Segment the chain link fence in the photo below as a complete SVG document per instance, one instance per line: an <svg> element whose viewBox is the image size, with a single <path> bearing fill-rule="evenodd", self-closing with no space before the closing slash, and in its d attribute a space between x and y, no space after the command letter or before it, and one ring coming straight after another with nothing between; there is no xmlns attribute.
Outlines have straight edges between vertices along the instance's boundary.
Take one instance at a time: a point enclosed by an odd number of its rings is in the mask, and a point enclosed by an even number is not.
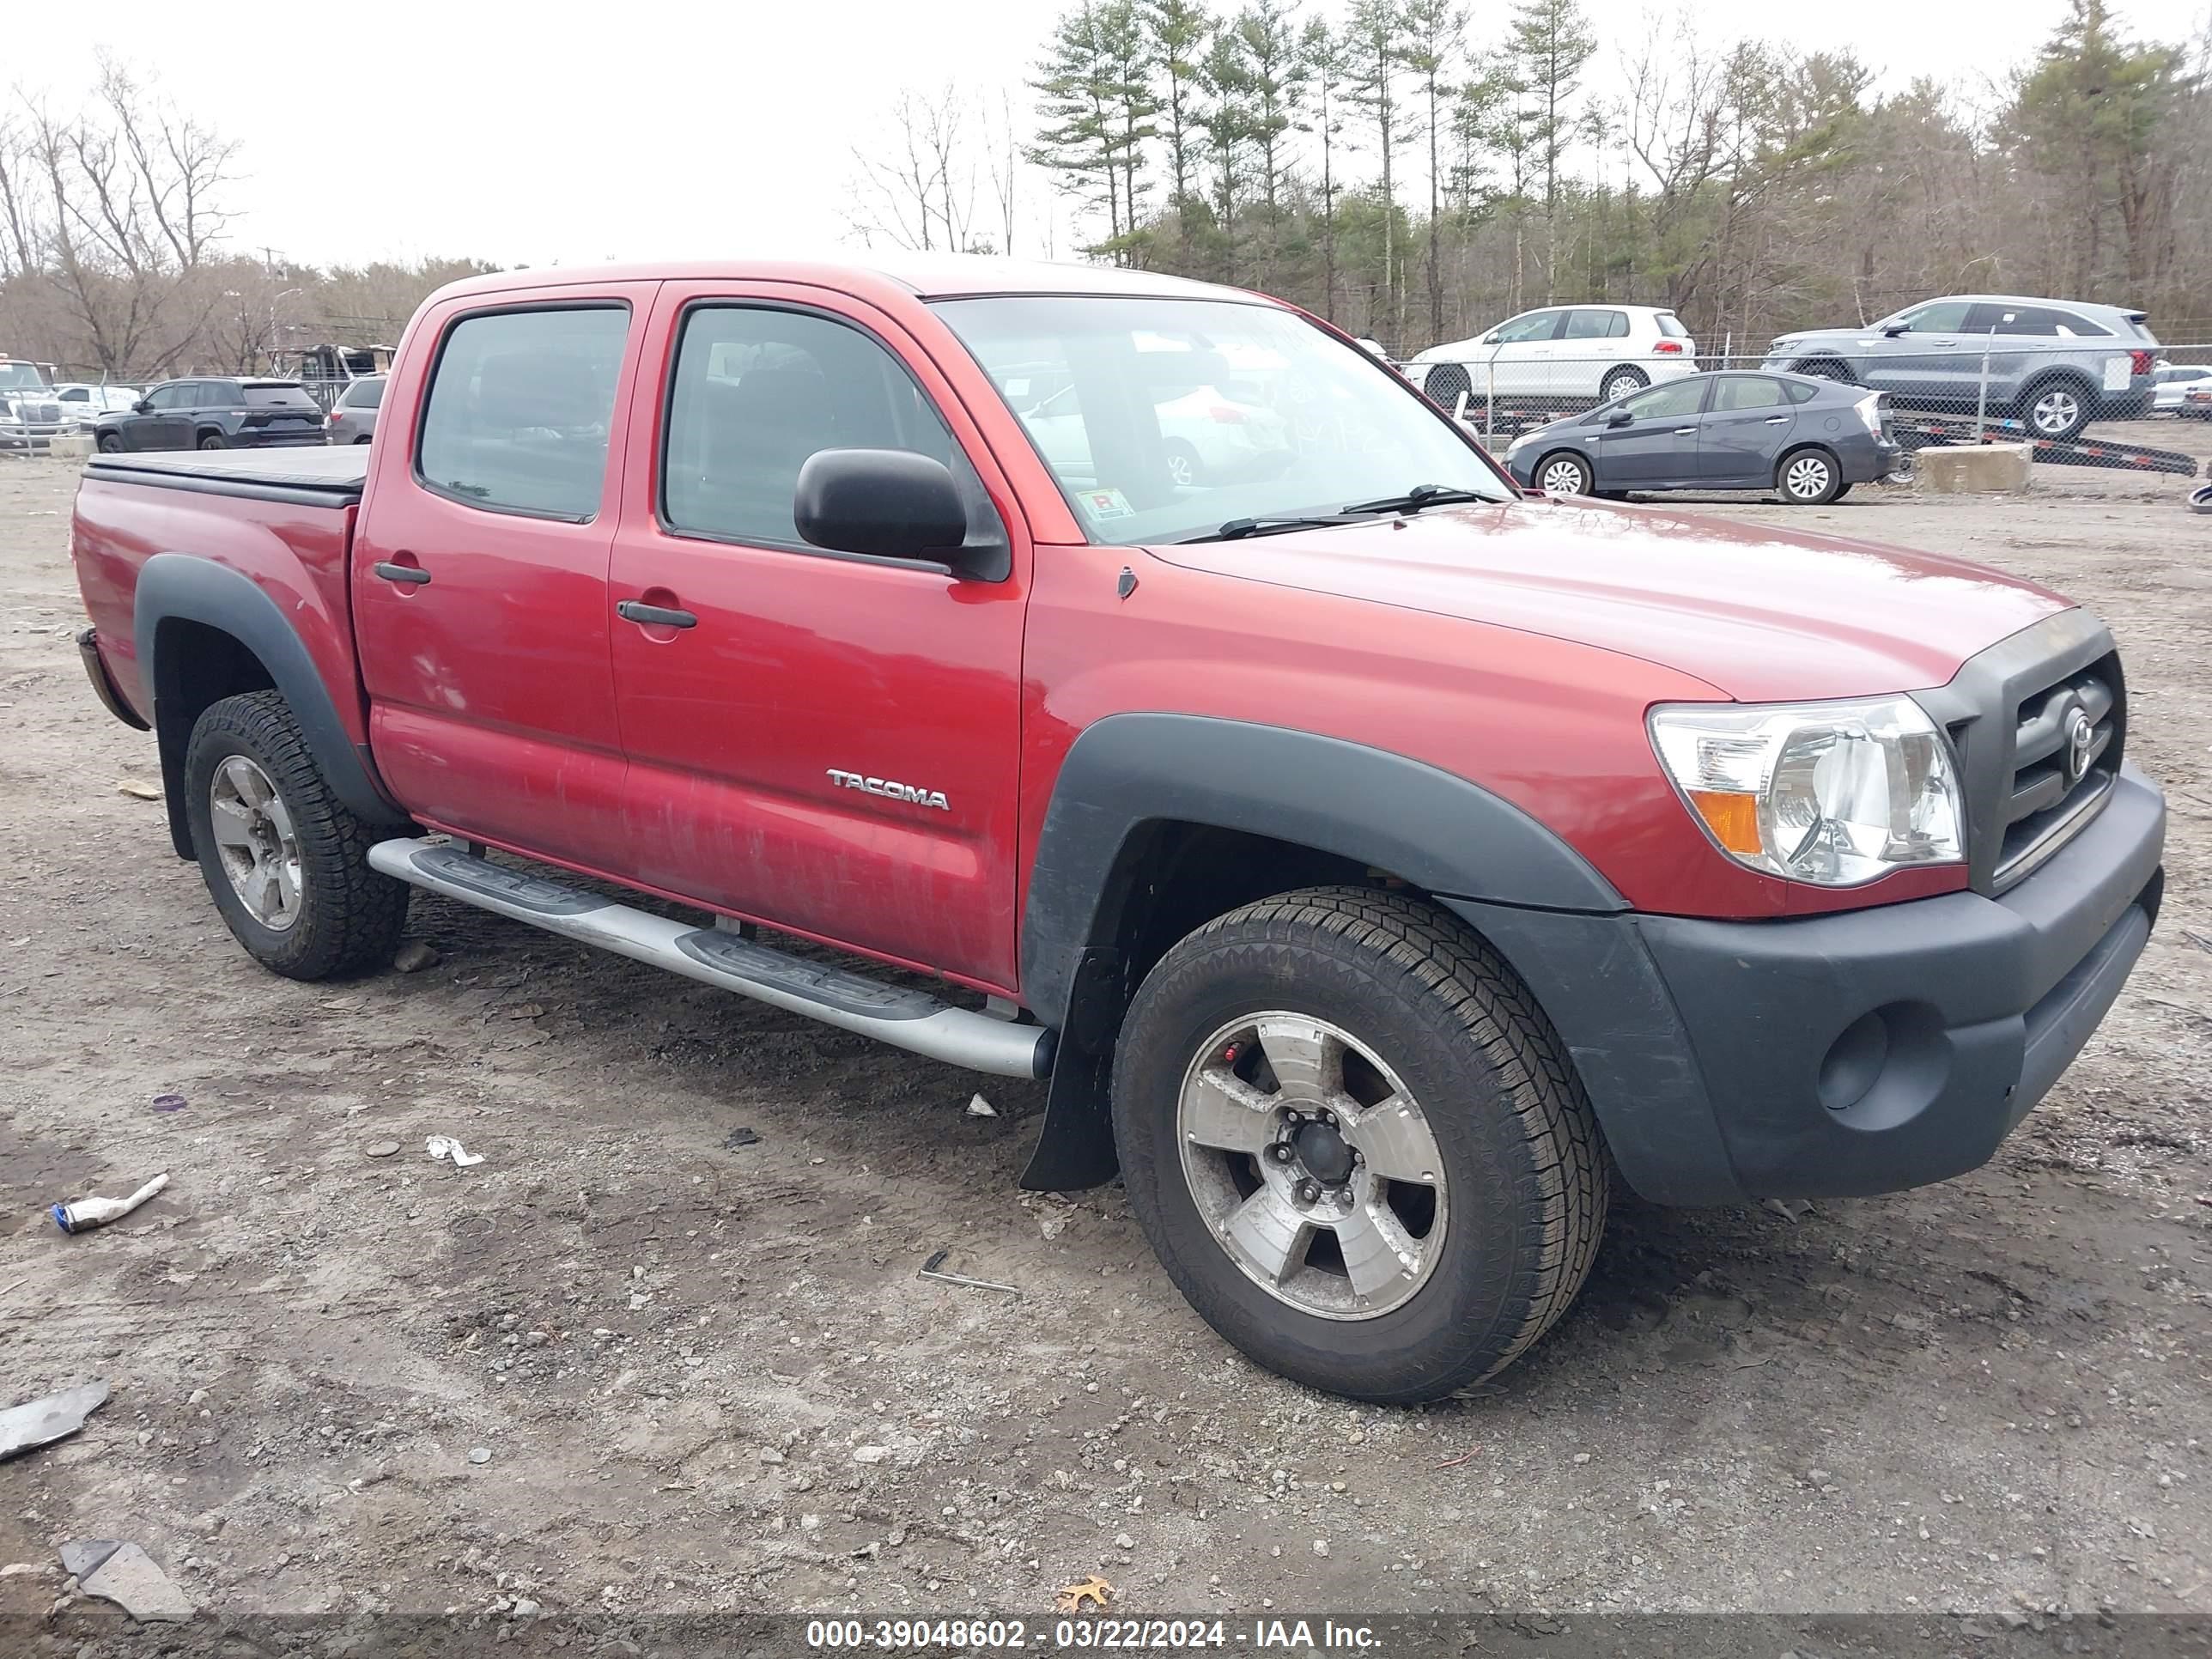
<svg viewBox="0 0 2212 1659"><path fill-rule="evenodd" d="M1907 452L1942 444L2027 443L2036 463L2192 477L2212 472L2212 344L2159 344L2115 338L1890 337L1871 332L1847 356L1831 349L1783 349L1756 356L1607 354L1582 341L1543 341L1476 350L1459 359L1405 365L1407 375L1441 406L1501 445L1547 423L1604 408L1669 423L1692 447L1723 400L1741 406L1759 394L1747 388L1723 393L1718 377L1729 374L1789 375L1863 389L1874 396L1885 433ZM1777 461L1792 440L1789 422L1772 417ZM1775 395L1778 408L1791 407L1788 391Z"/></svg>

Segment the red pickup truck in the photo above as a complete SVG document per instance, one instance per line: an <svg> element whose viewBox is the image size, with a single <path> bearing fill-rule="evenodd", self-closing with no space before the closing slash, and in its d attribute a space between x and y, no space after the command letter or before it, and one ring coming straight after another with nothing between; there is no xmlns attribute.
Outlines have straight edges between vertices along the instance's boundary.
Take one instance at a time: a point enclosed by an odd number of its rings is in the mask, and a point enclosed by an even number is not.
<svg viewBox="0 0 2212 1659"><path fill-rule="evenodd" d="M2050 1088L2117 996L2159 909L2163 799L2127 760L2125 680L2106 628L2057 594L1958 561L1517 489L1463 429L1346 337L1268 299L1140 273L926 259L895 270L758 263L505 274L442 289L408 328L370 448L97 458L74 518L88 672L109 708L157 738L172 838L245 948L276 972L309 980L387 963L416 886L980 1072L1051 1079L1028 1186L1070 1189L1120 1177L1160 1260L1200 1315L1257 1361L1319 1387L1376 1401L1434 1398L1506 1365L1564 1312L1592 1266L1613 1180L1667 1205L1882 1193L1974 1168ZM563 878L571 871L652 896L629 906Z"/></svg>

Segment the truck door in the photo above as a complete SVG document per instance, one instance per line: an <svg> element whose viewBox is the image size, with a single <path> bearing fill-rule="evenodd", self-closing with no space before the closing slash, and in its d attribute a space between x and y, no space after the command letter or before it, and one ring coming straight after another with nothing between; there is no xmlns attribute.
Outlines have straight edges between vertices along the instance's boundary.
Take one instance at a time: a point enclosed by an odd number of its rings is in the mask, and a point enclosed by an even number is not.
<svg viewBox="0 0 2212 1659"><path fill-rule="evenodd" d="M642 283L451 301L416 325L422 345L390 383L353 546L350 589L374 757L401 803L433 825L526 853L618 874L623 867L623 760L614 708L606 575L618 481L622 412L654 283Z"/></svg>
<svg viewBox="0 0 2212 1659"><path fill-rule="evenodd" d="M866 305L813 288L668 283L661 290L632 408L628 478L609 582L615 678L623 744L630 761L629 857L641 882L783 928L1002 988L1015 983L1015 850L1020 652L1030 551L1010 491L949 384L897 323ZM1000 581L954 577L907 562L823 552L795 532L793 490L806 458L828 447L908 448L947 462L969 496L971 525L988 520L1010 537L1012 571Z"/></svg>

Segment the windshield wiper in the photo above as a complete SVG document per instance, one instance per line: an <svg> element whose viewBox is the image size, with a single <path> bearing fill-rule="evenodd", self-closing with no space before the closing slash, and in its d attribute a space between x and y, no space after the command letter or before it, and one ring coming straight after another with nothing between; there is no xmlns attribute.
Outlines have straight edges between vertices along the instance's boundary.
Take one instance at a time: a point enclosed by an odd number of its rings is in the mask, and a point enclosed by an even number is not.
<svg viewBox="0 0 2212 1659"><path fill-rule="evenodd" d="M1401 495L1349 505L1341 511L1350 514L1416 513L1429 506L1475 503L1495 504L1496 498L1471 490L1434 484L1419 484Z"/></svg>
<svg viewBox="0 0 2212 1659"><path fill-rule="evenodd" d="M1224 522L1213 532L1177 539L1176 545L1240 539L1305 528L1336 526L1356 521L1352 518L1338 514L1321 516L1279 516L1240 518Z"/></svg>

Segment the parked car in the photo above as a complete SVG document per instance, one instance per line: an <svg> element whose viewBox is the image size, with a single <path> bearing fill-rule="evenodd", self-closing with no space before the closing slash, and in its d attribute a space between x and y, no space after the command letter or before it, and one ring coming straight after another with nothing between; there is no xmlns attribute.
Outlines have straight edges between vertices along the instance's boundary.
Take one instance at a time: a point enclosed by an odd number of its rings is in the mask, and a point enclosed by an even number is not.
<svg viewBox="0 0 2212 1659"><path fill-rule="evenodd" d="M1293 458L1284 419L1264 407L1232 399L1209 383L1154 403L1167 474L1176 484L1187 486L1275 475L1288 466ZM1076 386L1071 382L1021 413L1024 423L1048 462L1068 478L1098 483Z"/></svg>
<svg viewBox="0 0 2212 1659"><path fill-rule="evenodd" d="M1696 373L1695 342L1671 310L1642 307L1577 304L1545 307L1519 314L1480 337L1434 346L1415 354L1405 371L1439 405L1449 410L1463 393L1478 405L1492 396L1562 406L1592 398L1609 403L1638 389Z"/></svg>
<svg viewBox="0 0 2212 1659"><path fill-rule="evenodd" d="M228 378L191 378L160 382L127 410L100 413L94 422L98 449L107 453L162 450L246 448L325 443L324 411L297 381Z"/></svg>
<svg viewBox="0 0 2212 1659"><path fill-rule="evenodd" d="M1508 1365L1565 1312L1592 1267L1615 1175L1650 1200L1693 1205L1877 1193L1950 1176L1984 1162L2088 1040L2146 944L2161 896L2162 797L2133 765L2122 661L2105 625L2049 589L1952 558L1522 492L1459 425L1363 351L1289 307L1144 271L919 258L889 271L751 262L496 274L440 289L410 325L386 391L395 420L380 442L296 453L94 456L71 526L94 692L158 748L169 831L243 949L276 973L309 981L390 963L414 887L979 1073L1051 1079L1027 1186L1069 1190L1120 1178L1165 1271L1228 1342L1304 1383L1374 1401L1436 1399ZM1299 424L1297 467L1277 476L1182 484L1169 465L1157 339L1260 363ZM1051 375L1075 390L1083 467L1044 450L1018 404Z"/></svg>
<svg viewBox="0 0 2212 1659"><path fill-rule="evenodd" d="M54 437L70 428L63 407L40 368L33 363L0 356L0 451L31 452L47 448Z"/></svg>
<svg viewBox="0 0 2212 1659"><path fill-rule="evenodd" d="M335 445L356 443L364 444L371 442L386 383L385 375L365 376L349 382L337 397L330 410L325 430L327 442Z"/></svg>
<svg viewBox="0 0 2212 1659"><path fill-rule="evenodd" d="M2212 413L2212 367L2159 364L2154 370L2155 380L2153 397L2154 413L2195 416Z"/></svg>
<svg viewBox="0 0 2212 1659"><path fill-rule="evenodd" d="M1789 502L1814 506L1837 500L1855 484L1887 477L1904 465L1904 451L1889 436L1881 394L1826 380L1784 373L1714 373L1650 389L1523 434L1509 447L1505 464L1518 482L1555 495L1621 495L1632 490L1774 489Z"/></svg>
<svg viewBox="0 0 2212 1659"><path fill-rule="evenodd" d="M62 405L64 420L79 432L94 431L98 415L112 411L129 411L143 395L142 389L126 385L65 382L54 386L56 398Z"/></svg>
<svg viewBox="0 0 2212 1659"><path fill-rule="evenodd" d="M1985 356L1987 410L2021 420L2035 438L2060 442L2075 436L2093 418L2139 418L2152 408L2156 342L2142 311L2101 304L1992 295L1955 295L1930 300L1863 328L1814 330L1778 336L1768 350L1765 367L1832 378L1888 392L1899 405L1969 415L1983 405Z"/></svg>

